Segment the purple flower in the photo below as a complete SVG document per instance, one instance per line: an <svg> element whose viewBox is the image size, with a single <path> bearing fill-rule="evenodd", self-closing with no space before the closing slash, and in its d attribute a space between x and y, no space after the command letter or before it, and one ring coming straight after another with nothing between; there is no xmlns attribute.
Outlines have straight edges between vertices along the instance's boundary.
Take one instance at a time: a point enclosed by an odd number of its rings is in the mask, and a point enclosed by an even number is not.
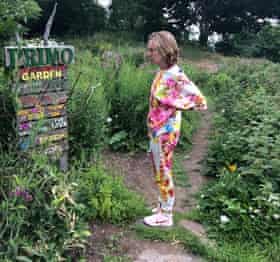
<svg viewBox="0 0 280 262"><path fill-rule="evenodd" d="M30 129L31 125L30 123L22 123L24 124L20 124L20 130L23 130Z"/></svg>
<svg viewBox="0 0 280 262"><path fill-rule="evenodd" d="M21 198L26 202L31 202L33 199L33 197L27 190L23 189L19 188L21 187L16 187L15 191L10 192L10 197L14 197Z"/></svg>

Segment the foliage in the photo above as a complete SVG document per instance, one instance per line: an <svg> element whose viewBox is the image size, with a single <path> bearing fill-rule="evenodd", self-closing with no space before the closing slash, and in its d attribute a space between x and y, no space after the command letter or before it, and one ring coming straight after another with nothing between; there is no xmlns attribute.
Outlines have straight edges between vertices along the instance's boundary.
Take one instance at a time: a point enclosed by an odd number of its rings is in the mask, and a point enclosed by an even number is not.
<svg viewBox="0 0 280 262"><path fill-rule="evenodd" d="M260 53L256 55L258 56L265 57L269 59L274 62L280 62L280 27L274 27L268 26L266 27L265 27L258 33L257 38L258 43L259 41L259 45Z"/></svg>
<svg viewBox="0 0 280 262"><path fill-rule="evenodd" d="M110 144L116 149L135 149L145 140L147 135L146 126L146 117L148 110L148 105L149 89L153 75L149 74L146 70L142 70L138 68L132 63L128 61L124 61L119 70L116 76L115 81L109 88L107 91L107 95L111 105L110 117L112 118L111 127L111 137Z"/></svg>
<svg viewBox="0 0 280 262"><path fill-rule="evenodd" d="M80 175L80 188L78 197L81 202L86 204L87 208L85 215L90 219L98 219L103 222L118 223L124 223L134 219L145 213L144 201L142 197L136 195L125 187L120 176L109 176L104 169L99 167L95 168L94 167L85 172Z"/></svg>
<svg viewBox="0 0 280 262"><path fill-rule="evenodd" d="M279 62L279 54L280 50L279 46L280 32L280 27L276 26L276 27L266 25L257 34L253 32L248 31L244 31L240 33L236 34L229 39L227 38L220 42L216 44L216 50L224 53L230 55L238 55L246 57L264 57L271 60L275 62Z"/></svg>
<svg viewBox="0 0 280 262"><path fill-rule="evenodd" d="M164 16L166 4L166 1L156 0L153 1L143 0L132 1L132 0L124 2L119 0L114 0L110 8L111 14L109 20L109 29L122 31L126 31L137 32L137 37L142 40L146 40L148 35L152 32L157 31L164 29L174 30L174 27L170 26L168 22L168 19Z"/></svg>
<svg viewBox="0 0 280 262"><path fill-rule="evenodd" d="M222 34L225 39L231 34L235 34L244 31L258 32L264 24L262 19L269 17L279 17L279 1L275 0L271 1L267 4L260 0L258 1L247 0L215 1L197 0L193 1L189 0L177 1L169 0L171 1L165 1L165 6L168 11L170 19L169 21L175 26L180 33L185 31L187 27L193 24L198 24L200 29L200 37L199 41L204 47L207 44L208 36L215 32Z"/></svg>
<svg viewBox="0 0 280 262"><path fill-rule="evenodd" d="M77 58L75 62L77 67L70 68L69 76L72 83L72 88L69 95L69 100L67 105L68 112L69 126L70 142L72 150L76 155L91 153L100 149L101 149L106 141L107 135L107 121L109 109L109 105L106 100L104 83L103 79L104 75L102 71L101 61L96 56L95 59L89 51L83 51Z"/></svg>
<svg viewBox="0 0 280 262"><path fill-rule="evenodd" d="M141 15L143 7L143 1L134 1L132 0L124 2L120 0L114 0L116 1L112 1L112 5L110 7L111 14L109 18L109 26L114 32L114 30L121 31L132 31L136 29L137 31L137 27L141 26Z"/></svg>
<svg viewBox="0 0 280 262"><path fill-rule="evenodd" d="M87 239L90 234L87 223L93 219L99 219L113 223L124 223L136 218L146 212L143 199L127 189L120 178L108 175L99 165L89 168L87 164L78 162L79 170L74 167L67 173L61 173L48 163L46 157L37 154L33 154L29 156L17 155L13 152L1 154L0 162L1 166L0 192L0 217L1 221L0 228L0 255L1 261L9 259L13 261L21 259L25 261L59 261L68 258L75 260L84 255ZM82 164L88 167L81 170Z"/></svg>
<svg viewBox="0 0 280 262"><path fill-rule="evenodd" d="M77 256L81 256L85 248L86 239L89 235L88 227L85 220L81 218L85 206L76 202L75 196L78 186L71 177L71 174L62 174L48 164L45 157L35 154L30 157L18 156L12 153L2 153L0 160L1 164L0 195L0 215L1 219L0 230L0 253L1 261L5 261L9 259L13 261L19 260L26 261L56 261L64 259L75 250Z"/></svg>
<svg viewBox="0 0 280 262"><path fill-rule="evenodd" d="M16 136L15 131L15 101L14 92L11 92L8 82L5 76L3 71L0 71L0 126L2 127L0 131L0 149L6 149L10 146L14 146L13 139Z"/></svg>
<svg viewBox="0 0 280 262"><path fill-rule="evenodd" d="M106 14L104 8L97 5L95 1L89 0L74 1L72 0L58 0L57 11L56 13L52 30L53 34L59 36L67 34L87 35L96 32L100 31L105 28L106 18ZM37 0L42 10L42 14L41 19L35 22L29 23L29 25L32 34L38 34L38 32L44 32L46 22L50 15L54 5L54 1L48 0Z"/></svg>
<svg viewBox="0 0 280 262"><path fill-rule="evenodd" d="M209 84L215 86L214 91L218 113L207 160L207 174L217 176L217 182L204 191L201 198L200 207L204 218L211 224L214 231L223 232L229 238L253 240L257 242L263 239L270 239L278 232L280 220L279 209L280 201L279 194L280 190L279 163L280 148L279 123L279 88L278 90L279 74L276 78L275 72L279 72L279 65L266 64L252 65L237 64L224 72L214 76L209 80ZM276 86L273 86L274 81Z"/></svg>
<svg viewBox="0 0 280 262"><path fill-rule="evenodd" d="M6 39L19 30L20 32L18 25L26 23L29 19L35 18L39 17L40 9L36 1L32 0L2 0L0 4L0 39Z"/></svg>

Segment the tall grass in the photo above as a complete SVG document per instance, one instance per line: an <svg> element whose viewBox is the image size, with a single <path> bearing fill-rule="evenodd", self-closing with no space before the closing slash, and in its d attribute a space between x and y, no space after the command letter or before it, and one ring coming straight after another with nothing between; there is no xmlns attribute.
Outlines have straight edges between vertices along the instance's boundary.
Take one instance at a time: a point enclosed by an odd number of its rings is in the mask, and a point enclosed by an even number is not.
<svg viewBox="0 0 280 262"><path fill-rule="evenodd" d="M102 148L107 138L107 130L106 121L109 115L109 101L107 101L105 91L106 88L104 79L105 75L101 65L101 60L97 57L93 57L92 53L88 51L85 51L80 53L76 60L76 65L71 68L69 75L72 85L67 106L69 123L70 143L70 148L72 152L76 154L76 156L82 153L91 153L96 152Z"/></svg>

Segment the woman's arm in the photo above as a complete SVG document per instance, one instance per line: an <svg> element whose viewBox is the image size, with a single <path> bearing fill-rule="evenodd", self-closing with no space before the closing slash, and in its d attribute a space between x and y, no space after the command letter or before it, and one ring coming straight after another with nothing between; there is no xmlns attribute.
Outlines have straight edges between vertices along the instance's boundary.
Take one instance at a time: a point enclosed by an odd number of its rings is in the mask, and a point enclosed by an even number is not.
<svg viewBox="0 0 280 262"><path fill-rule="evenodd" d="M174 107L179 110L188 110L192 109L199 110L207 110L207 103L205 98L200 91L196 85L191 81L183 74L176 76L169 74L166 78L162 78L158 86L155 91L154 96L160 103L169 107Z"/></svg>

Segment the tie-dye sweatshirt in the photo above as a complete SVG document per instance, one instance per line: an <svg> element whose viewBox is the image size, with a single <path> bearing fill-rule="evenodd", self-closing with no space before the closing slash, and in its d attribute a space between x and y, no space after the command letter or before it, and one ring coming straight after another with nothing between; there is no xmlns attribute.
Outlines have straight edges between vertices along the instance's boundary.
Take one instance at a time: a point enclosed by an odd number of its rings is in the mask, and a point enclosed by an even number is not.
<svg viewBox="0 0 280 262"><path fill-rule="evenodd" d="M181 119L181 110L188 110L192 109L199 110L207 110L207 105L206 100L197 87L193 82L189 80L182 70L177 65L173 65L172 67L166 70L160 70L157 74L153 82L151 89L149 111L147 121L149 133L149 136L154 137L164 133L180 131Z"/></svg>

